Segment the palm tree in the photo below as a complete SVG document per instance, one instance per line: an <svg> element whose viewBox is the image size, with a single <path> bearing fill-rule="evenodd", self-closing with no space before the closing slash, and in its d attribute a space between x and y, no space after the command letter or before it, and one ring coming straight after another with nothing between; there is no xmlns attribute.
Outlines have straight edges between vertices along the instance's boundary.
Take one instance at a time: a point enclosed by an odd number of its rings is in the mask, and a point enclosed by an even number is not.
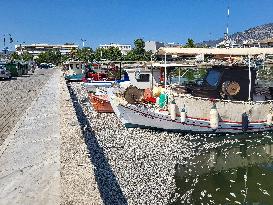
<svg viewBox="0 0 273 205"><path fill-rule="evenodd" d="M188 48L195 48L196 47L194 43L194 40L190 38L188 38L186 45L183 47Z"/></svg>

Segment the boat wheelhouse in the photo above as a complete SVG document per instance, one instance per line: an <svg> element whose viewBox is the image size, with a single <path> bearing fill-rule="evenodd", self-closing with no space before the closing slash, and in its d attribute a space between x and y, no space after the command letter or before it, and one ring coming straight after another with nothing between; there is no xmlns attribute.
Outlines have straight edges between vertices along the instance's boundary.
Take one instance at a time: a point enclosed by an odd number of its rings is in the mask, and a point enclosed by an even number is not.
<svg viewBox="0 0 273 205"><path fill-rule="evenodd" d="M84 78L85 68L84 63L81 61L66 61L68 62L64 62L63 65L64 76L66 80L71 81L82 81L83 76Z"/></svg>

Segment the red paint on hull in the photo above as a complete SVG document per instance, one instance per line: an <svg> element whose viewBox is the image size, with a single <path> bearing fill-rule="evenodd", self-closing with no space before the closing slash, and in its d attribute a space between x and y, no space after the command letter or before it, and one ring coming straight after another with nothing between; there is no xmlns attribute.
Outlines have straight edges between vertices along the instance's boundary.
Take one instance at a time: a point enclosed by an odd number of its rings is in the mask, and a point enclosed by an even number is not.
<svg viewBox="0 0 273 205"><path fill-rule="evenodd" d="M92 94L92 93L87 94L89 95L89 100L95 110L100 113L112 113L114 112L109 100L108 99L107 95L100 95L100 96Z"/></svg>

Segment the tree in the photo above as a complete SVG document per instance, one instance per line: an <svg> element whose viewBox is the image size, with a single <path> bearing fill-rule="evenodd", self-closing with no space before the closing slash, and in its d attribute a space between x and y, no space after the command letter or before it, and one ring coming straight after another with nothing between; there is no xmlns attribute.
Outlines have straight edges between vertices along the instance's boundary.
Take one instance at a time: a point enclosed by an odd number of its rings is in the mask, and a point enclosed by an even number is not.
<svg viewBox="0 0 273 205"><path fill-rule="evenodd" d="M21 54L21 59L24 61L29 61L33 59L33 56L28 52L26 51Z"/></svg>
<svg viewBox="0 0 273 205"><path fill-rule="evenodd" d="M107 58L107 59L113 61L117 61L121 60L122 56L122 54L119 48L115 47L111 47L107 49L106 48Z"/></svg>
<svg viewBox="0 0 273 205"><path fill-rule="evenodd" d="M145 46L145 41L144 43L143 39L136 39L134 42L135 47L129 52L128 53L125 58L126 60L139 61L149 61L152 54L152 52L146 52L144 48Z"/></svg>
<svg viewBox="0 0 273 205"><path fill-rule="evenodd" d="M77 51L77 49L73 47L70 52L70 54L69 52L70 58L75 59Z"/></svg>
<svg viewBox="0 0 273 205"><path fill-rule="evenodd" d="M28 61L33 60L33 56L28 52L27 51L23 52L23 53L19 55L18 53L14 52L11 54L10 59L13 60L19 60Z"/></svg>
<svg viewBox="0 0 273 205"><path fill-rule="evenodd" d="M185 44L184 48L195 48L196 47L193 39L189 38L188 39L186 45Z"/></svg>
<svg viewBox="0 0 273 205"><path fill-rule="evenodd" d="M145 53L145 48L144 50L145 45L145 41L144 43L143 39L137 39L134 41L135 49L134 47L135 53L140 55Z"/></svg>
<svg viewBox="0 0 273 205"><path fill-rule="evenodd" d="M21 60L21 59L20 55L15 52L14 51L11 55L11 60Z"/></svg>
<svg viewBox="0 0 273 205"><path fill-rule="evenodd" d="M82 61L86 63L91 62L94 60L94 54L92 48L84 47L86 48L78 49L75 53L75 58L78 60Z"/></svg>
<svg viewBox="0 0 273 205"><path fill-rule="evenodd" d="M62 60L64 59L59 50L50 50L39 54L37 60L36 58L36 62L39 64L44 63L52 63L56 65L64 61Z"/></svg>
<svg viewBox="0 0 273 205"><path fill-rule="evenodd" d="M107 58L106 49L102 48L97 48L94 53L94 59L98 61L103 60L101 59L106 59Z"/></svg>
<svg viewBox="0 0 273 205"><path fill-rule="evenodd" d="M98 61L103 60L118 61L122 60L122 54L119 48L115 47L111 47L106 49L102 48L97 48L94 54L94 59L96 59Z"/></svg>

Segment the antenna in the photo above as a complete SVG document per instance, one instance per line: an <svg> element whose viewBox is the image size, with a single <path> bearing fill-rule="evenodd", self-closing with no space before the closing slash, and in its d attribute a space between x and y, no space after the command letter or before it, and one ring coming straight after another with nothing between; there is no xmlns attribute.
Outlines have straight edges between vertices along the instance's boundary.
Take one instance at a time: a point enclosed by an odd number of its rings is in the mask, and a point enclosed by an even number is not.
<svg viewBox="0 0 273 205"><path fill-rule="evenodd" d="M227 5L228 3L227 10L227 24L226 31L228 37L229 31L229 21L230 11L230 7L229 0L227 0Z"/></svg>

